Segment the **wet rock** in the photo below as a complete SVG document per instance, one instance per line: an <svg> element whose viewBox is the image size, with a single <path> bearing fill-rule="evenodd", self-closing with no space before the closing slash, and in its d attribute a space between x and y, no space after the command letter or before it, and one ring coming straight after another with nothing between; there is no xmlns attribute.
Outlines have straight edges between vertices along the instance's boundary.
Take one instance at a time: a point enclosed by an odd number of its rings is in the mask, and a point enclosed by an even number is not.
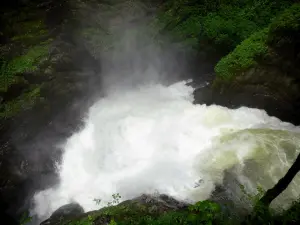
<svg viewBox="0 0 300 225"><path fill-rule="evenodd" d="M141 204L149 204L157 205L157 209L159 209L161 207L165 207L171 209L180 209L185 208L190 204L183 202L179 201L170 196L164 194L160 194L156 196L154 195L149 195L143 194L145 195L141 195L141 196L131 200L129 201L135 201L140 203Z"/></svg>
<svg viewBox="0 0 300 225"><path fill-rule="evenodd" d="M49 219L48 219L40 224L42 225L46 225L50 224L55 223L58 221L60 221L65 218L68 217L76 216L81 214L84 213L84 209L77 203L71 203L62 206L52 213L52 214Z"/></svg>
<svg viewBox="0 0 300 225"><path fill-rule="evenodd" d="M50 218L59 217L69 215L76 215L84 212L83 208L77 203L72 203L62 206L54 212L53 213Z"/></svg>
<svg viewBox="0 0 300 225"><path fill-rule="evenodd" d="M294 124L299 124L300 122L299 118L300 108L300 94L299 96L300 84L295 79L298 73L296 69L294 70L294 74L288 74L279 67L275 66L266 66L262 64L255 68L251 68L242 75L235 78L235 80L230 82L221 81L218 87L214 87L211 85L196 90L194 94L196 104L209 104L207 105L215 104L234 109L244 106L254 108L264 109L270 116L274 116L284 121L290 122Z"/></svg>
<svg viewBox="0 0 300 225"><path fill-rule="evenodd" d="M57 143L60 143L68 137L81 125L81 117L92 101L91 97L99 88L98 64L85 48L86 47L74 42L71 30L75 30L74 25L66 21L71 16L66 12L70 11L67 1L42 1L52 6L39 6L32 4L14 9L17 13L9 13L0 16L6 26L2 31L6 39L0 43L1 55L9 62L15 58L24 62L24 55L31 60L36 55L43 55L35 60L30 69L18 68L15 78L21 78L6 89L0 91L0 143L0 190L3 195L3 201L8 202L7 211L16 218L20 217L25 209L30 208L31 201L33 194L56 183L55 162L59 160L61 155L61 148L57 147ZM10 34L12 30L17 34L11 39ZM46 42L47 49L42 48ZM8 118L6 111L10 113ZM12 110L8 107L3 106L11 106ZM37 44L37 48L32 47Z"/></svg>
<svg viewBox="0 0 300 225"><path fill-rule="evenodd" d="M248 42L243 42L240 48L237 48L230 54L236 57L226 58L225 56L216 66L217 69L222 64L222 70L216 70L218 74L210 90L198 90L195 98L197 103L217 104L231 108L237 108L243 106L264 109L269 115L278 117L282 120L296 124L300 124L299 114L300 112L300 84L299 80L300 74L300 25L299 14L300 4L296 3L274 18L270 25L270 29L262 36L262 47L268 50L259 57L253 57L255 52L248 47ZM249 64L246 68L240 65L237 56L242 58L248 56ZM255 40L250 37L246 40L250 42ZM226 77L224 71L226 71L230 76ZM245 50L242 55L239 49Z"/></svg>
<svg viewBox="0 0 300 225"><path fill-rule="evenodd" d="M156 217L162 215L167 212L187 209L189 204L177 200L170 196L162 194L151 195L147 194L144 194L140 196L123 202L115 206L105 207L99 210L88 212L83 214L78 212L73 214L74 215L69 214L64 217L58 212L55 216L53 215L47 220L40 224L43 225L57 225L62 224L67 221L81 222L86 221L92 221L96 225L106 225L110 223L112 219L116 220L116 221L125 219L128 221L135 221L137 218L145 216L151 216ZM57 210L60 211L61 209Z"/></svg>

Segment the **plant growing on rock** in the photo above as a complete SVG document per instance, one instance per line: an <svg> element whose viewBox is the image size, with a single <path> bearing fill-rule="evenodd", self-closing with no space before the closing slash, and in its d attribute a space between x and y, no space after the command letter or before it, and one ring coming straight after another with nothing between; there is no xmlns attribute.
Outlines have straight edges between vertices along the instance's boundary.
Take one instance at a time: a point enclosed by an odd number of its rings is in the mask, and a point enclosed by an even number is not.
<svg viewBox="0 0 300 225"><path fill-rule="evenodd" d="M215 67L216 74L224 79L230 79L239 74L256 65L257 63L257 58L262 57L267 54L268 48L266 44L266 40L268 35L268 28L267 28L255 33L245 40L239 45L235 49L235 50L230 53L226 56L221 59Z"/></svg>

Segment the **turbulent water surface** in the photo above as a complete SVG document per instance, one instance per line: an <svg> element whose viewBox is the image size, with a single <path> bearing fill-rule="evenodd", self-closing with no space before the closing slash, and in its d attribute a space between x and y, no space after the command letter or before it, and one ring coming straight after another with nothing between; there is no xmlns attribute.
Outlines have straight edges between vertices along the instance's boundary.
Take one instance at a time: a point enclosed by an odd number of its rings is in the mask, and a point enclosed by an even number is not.
<svg viewBox="0 0 300 225"><path fill-rule="evenodd" d="M63 147L64 151L62 162L58 167L60 182L58 186L38 193L35 197L35 212L41 217L45 217L62 205L74 201L79 202L86 211L96 209L107 204L111 200L114 193L120 193L123 201L144 193L152 193L156 192L168 194L182 200L189 200L194 201L206 199L214 189L215 184L222 182L224 170L240 165L236 172L240 178L248 187L255 186L257 182L266 187L271 187L285 172L295 158L300 145L299 128L269 116L262 110L248 108L244 107L233 110L219 106L193 105L193 88L189 86L184 81L168 86L152 84L137 87L129 91L115 92L97 102L90 109L83 129L68 139ZM285 195L288 199L299 196L296 181L300 182L298 176ZM247 174L243 167L245 160L254 160L251 173ZM95 204L93 198L102 199L100 206ZM194 184L202 178L201 185ZM255 171L259 171L259 176Z"/></svg>

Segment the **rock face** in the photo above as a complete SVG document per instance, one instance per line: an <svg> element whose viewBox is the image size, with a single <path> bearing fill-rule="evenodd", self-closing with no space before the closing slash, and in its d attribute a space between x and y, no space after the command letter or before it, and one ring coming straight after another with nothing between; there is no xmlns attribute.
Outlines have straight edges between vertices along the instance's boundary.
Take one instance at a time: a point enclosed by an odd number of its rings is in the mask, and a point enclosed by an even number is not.
<svg viewBox="0 0 300 225"><path fill-rule="evenodd" d="M103 69L101 63L103 58L107 59L104 66L111 67L109 56L103 57L102 53L111 47L111 32L114 34L112 38L121 37L107 28L111 27L107 19L113 19L113 25L117 25L125 30L126 26L120 25L121 18L117 11L123 8L122 17L130 11L134 17L125 19L130 24L140 21L135 17L150 15L153 7L145 7L143 3L132 6L132 1L123 0L113 2L118 6L112 7L111 2L94 0L61 1L57 0L36 0L21 1L17 0L10 3L15 7L1 8L0 22L1 26L0 39L0 181L0 190L6 206L4 210L18 218L30 205L30 201L36 191L47 188L57 182L57 178L54 173L55 163L60 160L62 149L58 146L68 137L82 125L82 118L95 98L102 95L102 83L100 75Z"/></svg>
<svg viewBox="0 0 300 225"><path fill-rule="evenodd" d="M271 115L296 124L300 123L299 115L300 111L300 84L299 80L300 76L300 15L299 13L300 5L298 2L287 9L274 19L272 23L261 32L254 34L244 41L232 52L220 60L215 68L217 76L212 87L196 92L196 103L205 102L209 104L213 103L234 108L242 106L254 107L264 109Z"/></svg>
<svg viewBox="0 0 300 225"><path fill-rule="evenodd" d="M59 160L62 150L56 146L81 126L81 119L86 109L93 101L92 95L101 91L94 91L99 88L100 80L98 75L100 71L99 63L89 52L85 47L74 40L76 29L76 24L72 19L70 12L71 7L67 1L29 1L11 8L1 8L1 25L3 25L0 36L0 144L0 191L3 197L0 201L7 206L3 210L17 218L25 210L29 208L30 201L35 191L48 187L57 181L54 173L55 161Z"/></svg>
<svg viewBox="0 0 300 225"><path fill-rule="evenodd" d="M62 224L66 222L72 223L72 221L77 221L90 220L93 224L98 225L102 225L109 224L112 219L128 218L128 220L133 219L137 217L148 216L157 216L162 215L167 212L173 211L184 210L188 208L189 204L182 202L178 201L170 196L164 195L153 196L144 194L136 198L122 202L116 206L107 207L102 209L85 213L81 213L81 207L77 204L70 204L62 207L57 210L53 213L49 219L41 223L41 225L57 225Z"/></svg>
<svg viewBox="0 0 300 225"><path fill-rule="evenodd" d="M41 223L41 225L47 225L52 223L52 221L56 221L61 220L66 217L70 217L79 215L83 213L84 213L84 211L82 207L77 203L71 203L66 205L65 205L61 207L54 212L53 213L49 219Z"/></svg>
<svg viewBox="0 0 300 225"><path fill-rule="evenodd" d="M167 195L163 194L161 194L157 196L153 196L144 194L139 197L133 199L128 201L126 201L120 204L134 203L143 204L153 204L152 209L156 212L158 210L164 210L175 209L173 210L183 209L189 206L190 205L184 202L181 202Z"/></svg>
<svg viewBox="0 0 300 225"><path fill-rule="evenodd" d="M84 212L83 208L77 203L72 203L65 205L56 210L51 216L52 217L58 217L63 216L74 215L79 214Z"/></svg>

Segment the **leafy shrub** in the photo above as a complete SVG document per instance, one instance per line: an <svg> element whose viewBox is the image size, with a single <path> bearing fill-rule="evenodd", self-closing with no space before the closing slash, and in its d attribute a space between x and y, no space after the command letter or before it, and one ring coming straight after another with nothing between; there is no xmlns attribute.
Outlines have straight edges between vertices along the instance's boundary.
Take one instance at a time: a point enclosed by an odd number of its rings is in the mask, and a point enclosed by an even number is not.
<svg viewBox="0 0 300 225"><path fill-rule="evenodd" d="M195 203L187 208L179 210L173 210L163 211L157 210L156 213L151 212L151 208L156 206L152 204L146 205L141 204L138 202L128 202L125 204L120 204L116 206L109 206L97 211L90 212L90 214L82 218L71 221L65 221L62 225L89 225L106 223L110 225L180 225L214 225L212 224L228 225L241 224L233 216L225 213L219 204L208 200ZM299 203L295 203L290 209L276 216L270 213L265 213L265 208L261 211L254 211L256 212L242 221L244 225L250 225L255 224L259 225L270 224L270 225L277 224L288 224L299 220L300 211L299 210ZM258 186L257 191L259 192L255 195L248 194L242 185L241 188L245 198L249 200L254 204L256 204L263 194L264 190ZM111 195L116 202L121 197L119 194ZM260 210L257 207L256 210Z"/></svg>
<svg viewBox="0 0 300 225"><path fill-rule="evenodd" d="M24 212L26 213L23 213L19 221L20 225L24 225L30 222L31 222L32 218L31 215L30 217L28 212Z"/></svg>
<svg viewBox="0 0 300 225"><path fill-rule="evenodd" d="M273 20L270 26L270 33L274 33L288 31L298 31L300 27L300 4L298 3L293 5L287 9L281 14Z"/></svg>
<svg viewBox="0 0 300 225"><path fill-rule="evenodd" d="M279 215L275 217L275 221L280 221L280 224L285 225L293 224L297 224L300 220L300 200L298 200L293 203L289 209L283 212Z"/></svg>
<svg viewBox="0 0 300 225"><path fill-rule="evenodd" d="M234 0L212 1L206 0L202 1L188 0L178 0L174 1L167 1L164 6L161 13L156 17L156 23L160 29L166 31L175 39L195 48L206 48L207 40L212 45L220 52L226 54L232 50L245 39L249 37L253 33L265 28L271 21L274 16L290 5L290 2L286 0L281 1L263 0Z"/></svg>
<svg viewBox="0 0 300 225"><path fill-rule="evenodd" d="M298 3L293 5L273 20L273 21L270 25L270 31L268 37L268 44L273 47L280 50L281 53L285 53L289 57L293 57L293 51L296 55L299 50L300 38L300 4Z"/></svg>
<svg viewBox="0 0 300 225"><path fill-rule="evenodd" d="M215 67L216 74L223 79L230 79L257 64L257 59L267 54L269 46L276 48L281 48L280 52L281 56L285 56L294 60L295 56L299 50L300 36L299 32L300 30L300 4L298 3L293 5L274 18L268 27L253 34L239 45L229 54L221 59Z"/></svg>
<svg viewBox="0 0 300 225"><path fill-rule="evenodd" d="M266 42L267 37L268 33L268 29L267 28L255 33L245 40L239 45L230 53L219 61L215 68L215 71L217 75L225 79L230 79L236 75L257 64L256 59L263 56L267 53L268 49Z"/></svg>

